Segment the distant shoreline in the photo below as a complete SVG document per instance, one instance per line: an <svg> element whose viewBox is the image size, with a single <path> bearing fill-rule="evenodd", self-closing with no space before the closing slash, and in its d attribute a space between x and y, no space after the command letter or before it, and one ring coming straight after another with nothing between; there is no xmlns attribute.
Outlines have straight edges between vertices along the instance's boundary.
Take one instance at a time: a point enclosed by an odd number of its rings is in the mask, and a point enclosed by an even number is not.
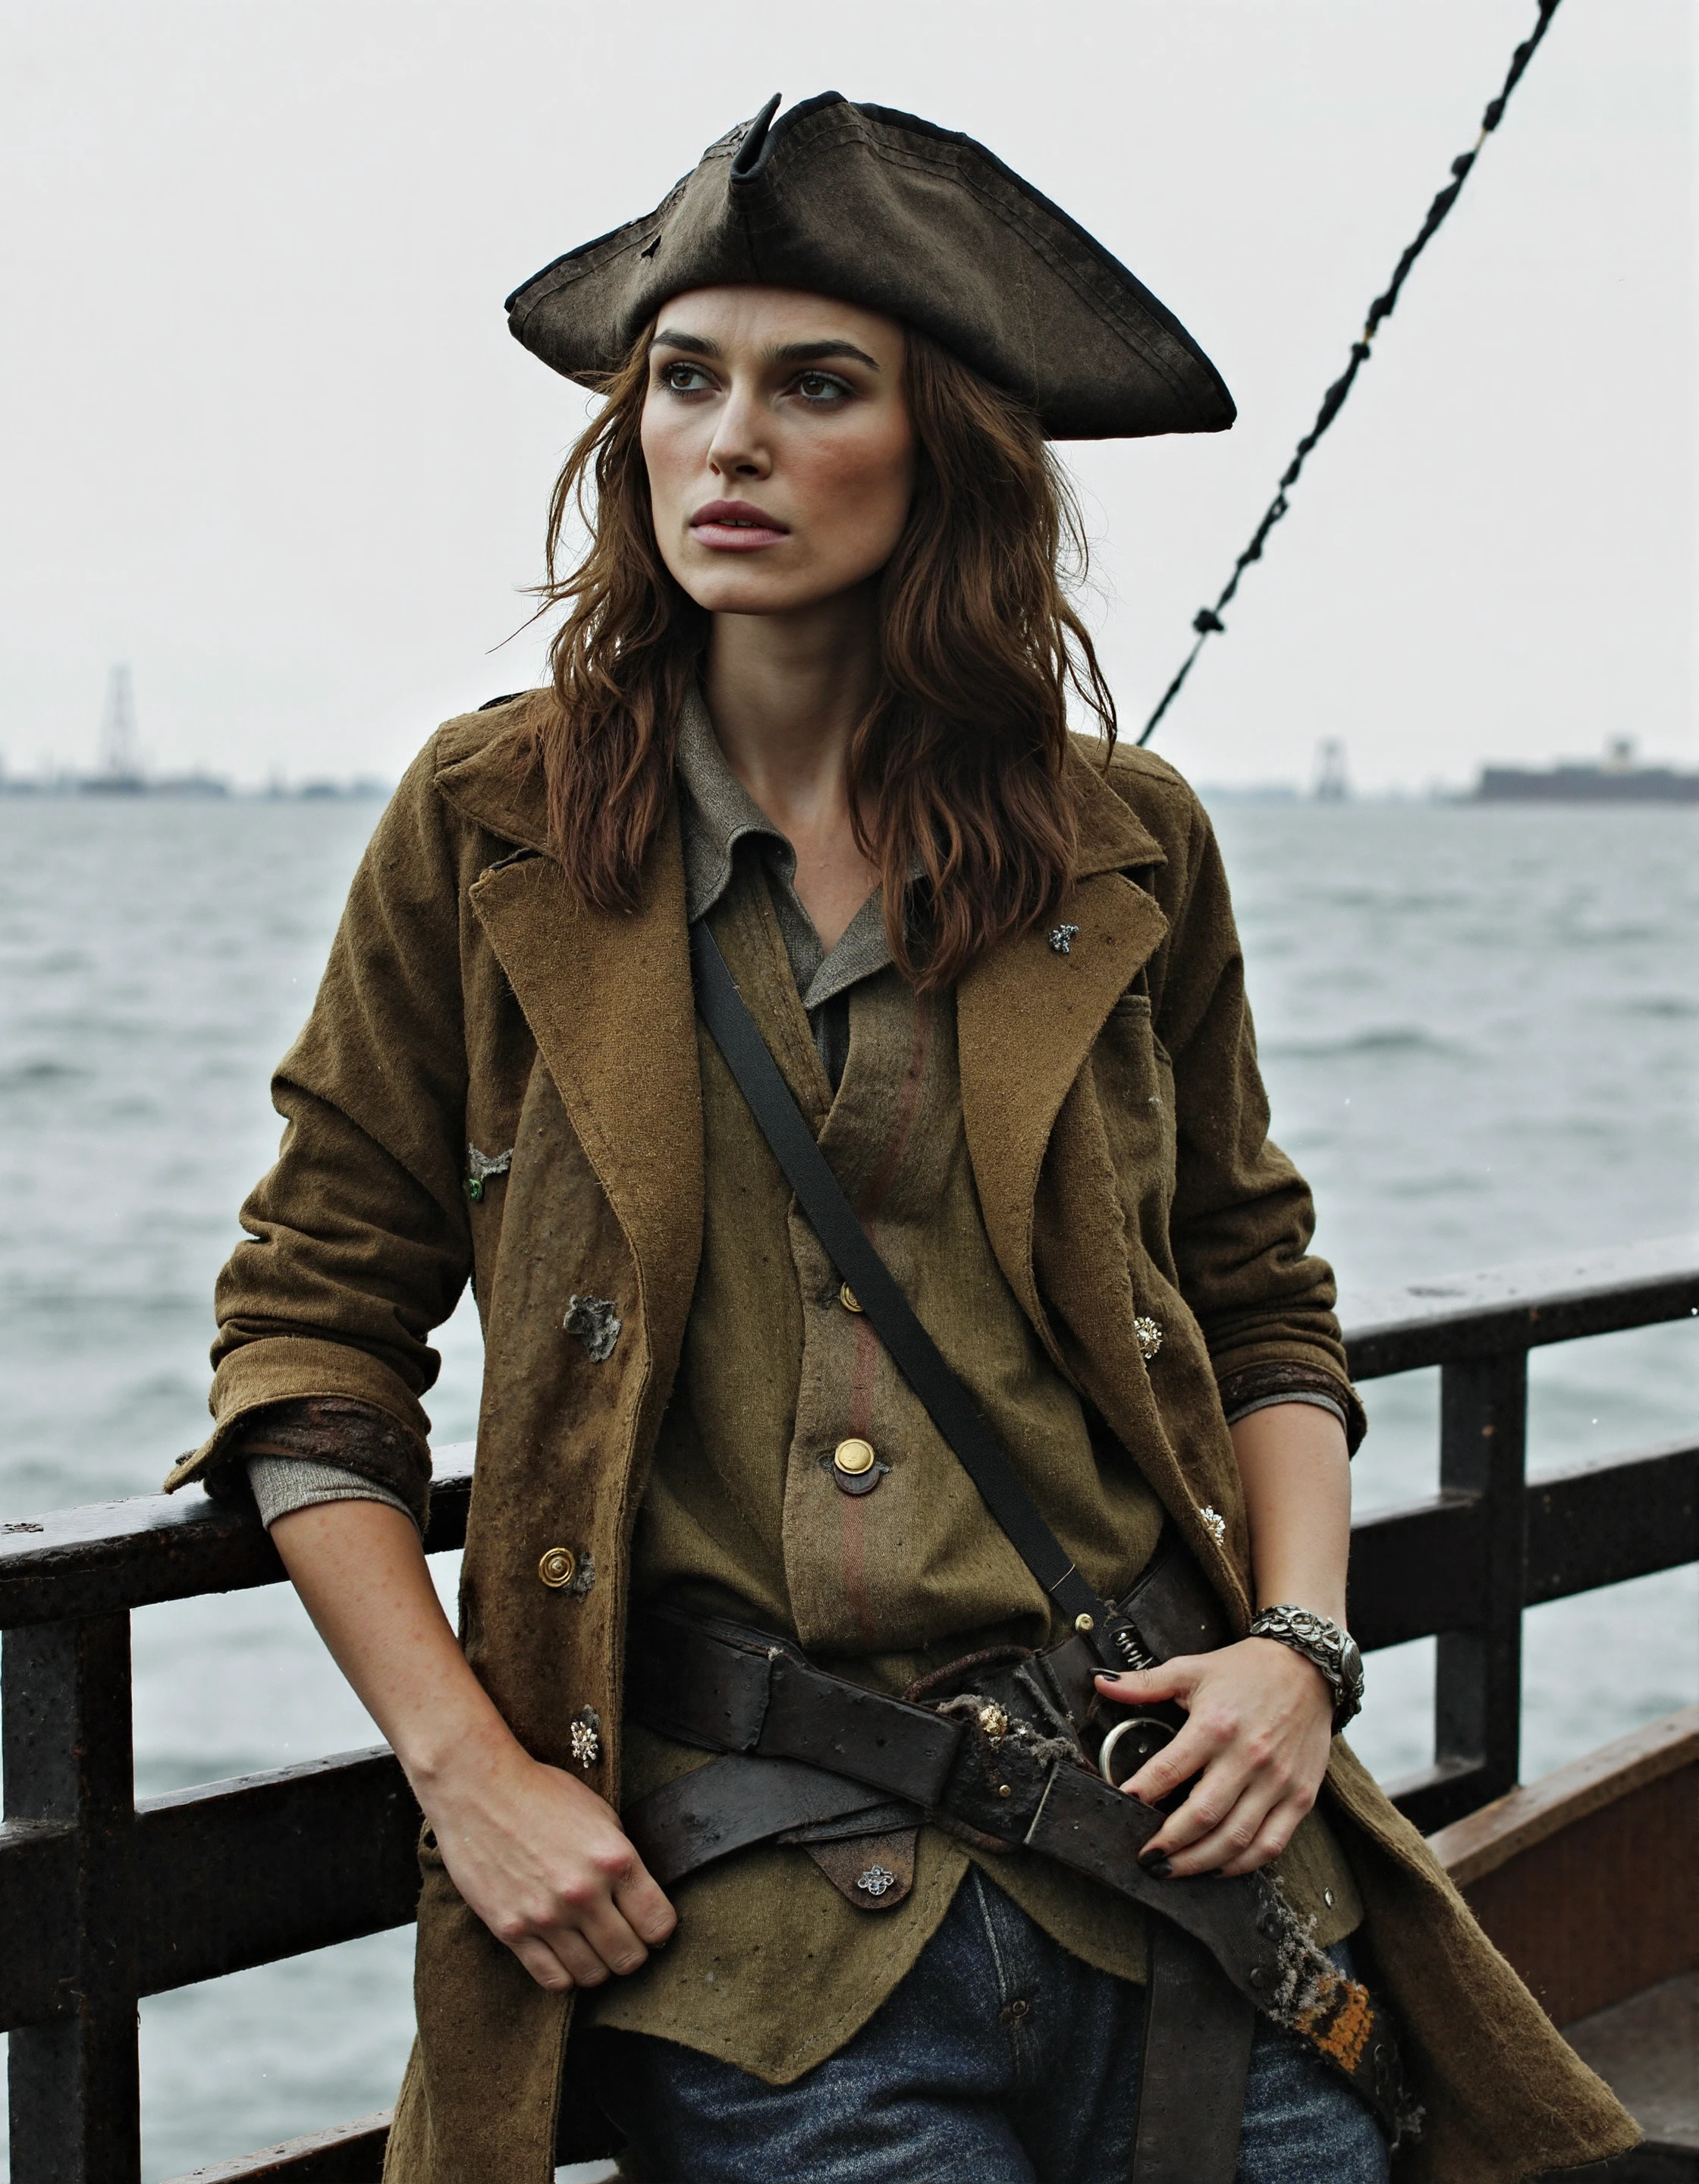
<svg viewBox="0 0 1699 2184"><path fill-rule="evenodd" d="M393 794L394 783L364 777L348 782L314 779L295 784L276 783L257 788L238 787L223 777L202 774L157 778L67 775L42 779L0 777L0 797L59 800L90 799L105 803L165 800L259 802L292 801L337 801L385 800Z"/></svg>
<svg viewBox="0 0 1699 2184"><path fill-rule="evenodd" d="M1624 769L1584 765L1562 765L1546 770L1485 766L1475 785L1466 789L1437 784L1423 789L1395 788L1321 794L1292 782L1194 783L1205 806L1394 805L1589 807L1699 807L1699 774L1660 766ZM199 773L148 778L64 774L44 778L0 776L0 800L119 804L135 802L335 803L387 800L396 784L367 776L341 781L321 778L243 787L221 777Z"/></svg>

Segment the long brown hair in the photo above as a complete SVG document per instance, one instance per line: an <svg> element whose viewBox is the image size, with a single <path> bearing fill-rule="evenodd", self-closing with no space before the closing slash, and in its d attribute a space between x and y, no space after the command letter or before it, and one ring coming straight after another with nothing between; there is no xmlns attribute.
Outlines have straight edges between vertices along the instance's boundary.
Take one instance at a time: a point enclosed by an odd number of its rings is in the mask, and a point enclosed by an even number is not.
<svg viewBox="0 0 1699 2184"><path fill-rule="evenodd" d="M1112 747L1116 714L1088 632L1067 597L1063 581L1083 576L1088 549L1077 504L1030 411L912 328L906 330L905 391L917 446L916 482L907 525L880 580L881 685L850 744L850 792L859 845L882 876L888 941L895 963L922 990L955 982L993 943L1051 916L1067 885L1076 847L1073 805L1064 778L1069 689L1079 697ZM604 407L570 453L551 495L543 603L570 607L549 650L558 709L533 732L546 781L550 833L574 889L603 910L635 908L644 856L666 815L679 710L705 650L710 619L675 582L660 555L639 437L652 327L604 385ZM589 550L562 575L563 537L574 510L592 533Z"/></svg>

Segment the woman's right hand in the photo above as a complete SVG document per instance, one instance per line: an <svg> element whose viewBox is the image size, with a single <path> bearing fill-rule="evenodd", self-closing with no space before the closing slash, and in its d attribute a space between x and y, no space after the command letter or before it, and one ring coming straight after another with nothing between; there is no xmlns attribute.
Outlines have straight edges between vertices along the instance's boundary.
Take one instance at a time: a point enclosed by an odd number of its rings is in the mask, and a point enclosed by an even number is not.
<svg viewBox="0 0 1699 2184"><path fill-rule="evenodd" d="M437 1780L415 1784L450 1878L465 1900L541 1986L554 1992L593 1986L638 1969L677 1927L677 1914L621 1830L617 1815L600 1797L571 1774L531 1758L499 1724L499 1731L460 1750Z"/></svg>
<svg viewBox="0 0 1699 2184"><path fill-rule="evenodd" d="M675 1928L677 1914L643 1866L610 1806L574 1776L532 1758L516 1741L467 1663L436 1595L415 1525L391 1505L358 1500L305 1506L273 1522L270 1536L321 1636L397 1754L427 1818L450 1878L474 1911L547 1990L593 1986L638 1969Z"/></svg>

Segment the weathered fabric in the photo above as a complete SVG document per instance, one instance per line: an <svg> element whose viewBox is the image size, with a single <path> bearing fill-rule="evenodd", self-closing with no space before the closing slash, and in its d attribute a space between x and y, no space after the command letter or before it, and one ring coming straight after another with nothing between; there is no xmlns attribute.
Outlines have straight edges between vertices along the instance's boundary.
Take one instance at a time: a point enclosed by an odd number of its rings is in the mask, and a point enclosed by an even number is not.
<svg viewBox="0 0 1699 2184"><path fill-rule="evenodd" d="M755 1120L705 1028L698 1024L707 1190L702 1261L678 1373L632 1542L632 1599L693 1606L793 1637L824 1666L894 1695L950 1659L996 1643L1049 1644L1067 1634L864 1318L844 1308L836 1273L767 1153ZM828 954L794 892L794 853L730 772L699 698L680 726L687 916L705 916L749 1006L873 1241L1026 1479L1070 1556L1103 1596L1124 1593L1147 1561L1163 1520L1159 1500L1106 1432L1094 1437L1078 1394L1046 1354L998 1266L978 1205L962 1120L953 994L917 999L891 966L880 901L869 901ZM848 2040L907 1974L973 1859L1063 1946L1095 1968L1139 1981L1146 1970L1144 1914L1114 1892L1034 1858L970 1852L942 1835L928 1844L924 1887L874 1912L852 1907L800 1848L778 1847L708 1867L676 1886L678 1934L641 1972L599 1988L589 2003L596 2022L666 2036L779 2083L794 2080ZM1317 1815L1282 1875L1329 1944L1354 1929L1360 1909L1348 1869ZM627 1724L625 1798L632 1802L706 1757ZM888 1469L871 1494L848 1496L833 1483L832 1451L848 1435L868 1440ZM821 1027L842 1003L844 1042L835 1090Z"/></svg>
<svg viewBox="0 0 1699 2184"><path fill-rule="evenodd" d="M554 369L590 385L622 360L645 323L671 298L705 286L755 282L827 293L915 325L1035 410L1050 437L1088 438L1226 429L1234 408L1217 371L1173 315L1086 231L972 139L905 114L822 93L774 118L778 100L708 148L698 165L653 212L557 259L507 298L510 331Z"/></svg>
<svg viewBox="0 0 1699 2184"><path fill-rule="evenodd" d="M526 727L542 695L448 724L409 771L363 861L311 1020L280 1069L273 1095L287 1121L280 1160L243 1209L248 1235L220 1280L214 1433L170 1483L212 1468L249 1412L298 1396L365 1400L420 1435L437 1361L427 1340L472 1279L485 1324L487 1369L460 1599L466 1656L524 1747L619 1802L627 1765L620 1708L633 1538L705 1267L705 1119L677 818L657 838L633 914L582 908L552 857ZM1242 1629L1248 1615L1248 1536L1217 1380L1260 1364L1301 1364L1345 1383L1330 1279L1307 1251L1311 1204L1301 1179L1272 1145L1221 860L1197 800L1161 760L1129 752L1103 777L1082 755L1071 763L1080 818L1078 872L1061 915L1078 929L1065 956L1034 931L991 950L955 994L955 1027L964 1138L981 1217L1000 1273L1044 1355L1127 1451ZM1362 1946L1401 2023L1428 2131L1395 2161L1399 2184L1505 2184L1627 2148L1635 2128L1489 1946L1429 1853L1340 1742L1329 1772L1329 1807L1366 1908ZM543 1992L460 1900L430 1847L421 1848L416 2045L390 2141L391 2184L547 2184L572 2003ZM588 1561L593 1583L551 1590L538 1570L556 1547ZM466 1190L468 1144L513 1158L473 1199ZM1134 1319L1161 1324L1162 1348L1146 1366ZM1154 895L1127 877L1154 867Z"/></svg>
<svg viewBox="0 0 1699 2184"><path fill-rule="evenodd" d="M269 1529L279 1518L305 1507L350 1500L368 1500L396 1508L423 1531L421 1513L400 1496L348 1467L324 1462L309 1453L286 1457L248 1454L244 1449L243 1458L248 1485L262 1523ZM367 1409L370 1418L381 1416Z"/></svg>
<svg viewBox="0 0 1699 2184"><path fill-rule="evenodd" d="M370 1498L397 1507L422 1529L427 1510L431 1465L430 1448L420 1435L368 1403L348 1398L321 1397L283 1401L252 1418L241 1438L239 1452L261 1520L268 1525L295 1508L337 1499ZM233 1462L224 1466L217 1485L225 1485L234 1469Z"/></svg>
<svg viewBox="0 0 1699 2184"><path fill-rule="evenodd" d="M836 1670L894 1694L953 1658L997 1643L1045 1643L1066 1634L867 1323L844 1309L834 1272L769 1160L740 1093L699 1025L707 1188L702 1274L633 1543L632 1598L688 1602L794 1638ZM1089 1429L1079 1397L1046 1356L999 1269L978 1212L963 1134L952 995L919 1002L894 970L877 895L827 951L794 891L794 851L731 772L699 695L688 705L678 742L688 919L705 916L846 1186L861 1178L858 1211L938 1340L980 1366L970 1391L1005 1445L1027 1457L1033 1485L1070 1553L1106 1597L1124 1593L1146 1562L1163 1520L1161 1504L1123 1452ZM927 1847L927 1887L902 1901L858 1910L794 1847L714 1865L675 1887L678 1936L642 1970L587 1998L596 2020L682 2042L777 2082L791 2081L843 2045L905 1977L972 1860L1070 1952L1100 1970L1142 1981L1147 1947L1142 1909L1083 1875L1030 1857L969 1852L941 1836ZM1319 1814L1309 1815L1280 1869L1295 1907L1327 1946L1354 1930L1361 1910L1349 1870ZM265 1518L321 1501L384 1494L349 1468L256 1457L242 1446ZM626 1724L627 1804L706 1758ZM846 1496L832 1484L831 1451L849 1434L871 1439L890 1470L872 1496ZM398 1430L379 1412L366 1412L386 1439ZM257 1429L276 1447L276 1410Z"/></svg>

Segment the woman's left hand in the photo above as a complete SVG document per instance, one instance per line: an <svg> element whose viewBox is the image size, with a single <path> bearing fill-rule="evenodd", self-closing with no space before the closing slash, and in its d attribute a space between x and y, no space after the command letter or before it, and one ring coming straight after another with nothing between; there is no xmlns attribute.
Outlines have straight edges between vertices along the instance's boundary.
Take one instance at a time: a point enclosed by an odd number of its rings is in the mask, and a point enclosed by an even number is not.
<svg viewBox="0 0 1699 2184"><path fill-rule="evenodd" d="M1098 1675L1098 1691L1115 1703L1138 1706L1178 1700L1189 1716L1178 1734L1122 1787L1149 1805L1158 1803L1195 1776L1190 1792L1141 1853L1141 1863L1180 1877L1214 1872L1227 1878L1252 1872L1280 1854L1316 1799L1329 1756L1334 1700L1328 1685L1316 1667L1293 1649L1270 1639L1247 1639L1207 1654L1178 1658L1151 1671Z"/></svg>

